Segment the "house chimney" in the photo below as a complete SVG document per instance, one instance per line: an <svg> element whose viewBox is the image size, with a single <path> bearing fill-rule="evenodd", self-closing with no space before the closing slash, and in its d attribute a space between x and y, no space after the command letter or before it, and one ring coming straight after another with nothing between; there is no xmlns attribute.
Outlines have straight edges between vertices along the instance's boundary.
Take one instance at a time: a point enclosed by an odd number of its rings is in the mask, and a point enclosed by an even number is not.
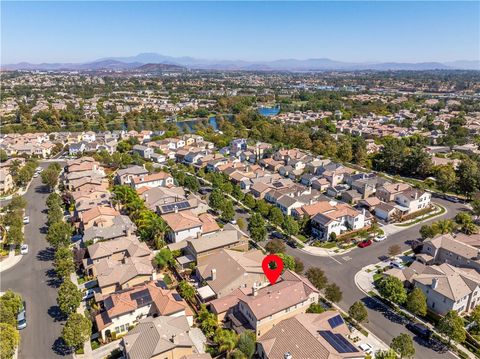
<svg viewBox="0 0 480 359"><path fill-rule="evenodd" d="M254 296L254 297L258 295L258 289L255 283L254 283L252 287L252 296Z"/></svg>
<svg viewBox="0 0 480 359"><path fill-rule="evenodd" d="M178 213L178 207L176 204L174 207L174 212L177 213Z"/></svg>
<svg viewBox="0 0 480 359"><path fill-rule="evenodd" d="M216 280L216 269L214 268L212 269L211 270L211 279L212 281Z"/></svg>
<svg viewBox="0 0 480 359"><path fill-rule="evenodd" d="M437 278L433 278L431 286L433 289L436 289L438 285L438 280Z"/></svg>
<svg viewBox="0 0 480 359"><path fill-rule="evenodd" d="M147 195L145 192L144 197L145 202L148 202L148 193Z"/></svg>
<svg viewBox="0 0 480 359"><path fill-rule="evenodd" d="M284 352L284 359L293 359L293 358L290 352L286 352L285 354Z"/></svg>

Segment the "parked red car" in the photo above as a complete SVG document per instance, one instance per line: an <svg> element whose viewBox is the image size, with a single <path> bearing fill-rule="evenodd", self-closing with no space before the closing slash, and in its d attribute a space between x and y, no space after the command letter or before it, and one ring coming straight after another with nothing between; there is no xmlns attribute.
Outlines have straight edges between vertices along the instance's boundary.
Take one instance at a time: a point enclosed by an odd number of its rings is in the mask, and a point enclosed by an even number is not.
<svg viewBox="0 0 480 359"><path fill-rule="evenodd" d="M372 243L372 241L368 239L369 240L365 240L359 243L358 246L358 247L363 248L370 246Z"/></svg>

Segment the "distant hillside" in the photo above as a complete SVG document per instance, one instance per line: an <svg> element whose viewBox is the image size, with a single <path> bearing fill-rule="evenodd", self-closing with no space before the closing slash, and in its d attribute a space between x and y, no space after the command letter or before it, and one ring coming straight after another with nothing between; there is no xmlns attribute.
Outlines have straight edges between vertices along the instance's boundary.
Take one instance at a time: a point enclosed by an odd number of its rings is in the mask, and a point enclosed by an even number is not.
<svg viewBox="0 0 480 359"><path fill-rule="evenodd" d="M480 64L478 60L470 61L462 60L443 63L439 62L406 63L392 62L380 62L364 63L336 61L328 58L294 59L280 59L272 61L217 60L213 59L198 59L191 57L175 57L152 53L143 53L135 56L125 57L112 57L100 59L92 62L79 64L69 63L52 63L32 64L26 62L8 65L2 65L1 70L119 70L147 72L179 71L187 68L194 69L264 71L309 71L342 70L346 71L365 70L387 71L394 70L423 71L428 70L480 70Z"/></svg>
<svg viewBox="0 0 480 359"><path fill-rule="evenodd" d="M169 71L182 71L186 70L186 68L182 66L172 64L158 63L148 63L135 68L135 72L153 73Z"/></svg>

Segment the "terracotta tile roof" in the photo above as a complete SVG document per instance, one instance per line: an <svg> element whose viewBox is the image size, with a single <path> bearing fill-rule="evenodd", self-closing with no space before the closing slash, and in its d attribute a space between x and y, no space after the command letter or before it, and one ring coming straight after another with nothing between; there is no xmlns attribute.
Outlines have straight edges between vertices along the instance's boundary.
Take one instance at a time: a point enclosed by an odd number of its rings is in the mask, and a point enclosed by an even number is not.
<svg viewBox="0 0 480 359"><path fill-rule="evenodd" d="M187 211L182 211L177 213L173 213L165 214L161 216L167 223L170 228L174 231L180 231L201 226L203 225L202 221L195 215L189 210L185 210Z"/></svg>
<svg viewBox="0 0 480 359"><path fill-rule="evenodd" d="M213 216L207 213L203 213L198 216L199 219L202 223L202 233L208 233L215 232L220 230L220 228L218 224Z"/></svg>
<svg viewBox="0 0 480 359"><path fill-rule="evenodd" d="M171 175L169 173L163 172L159 172L158 173L150 174L152 175L134 177L133 180L134 184L149 182L160 180L164 179L171 178Z"/></svg>
<svg viewBox="0 0 480 359"><path fill-rule="evenodd" d="M87 223L99 217L106 216L117 216L121 214L113 208L111 207L103 206L99 206L101 207L96 207L84 212L81 217L82 222Z"/></svg>

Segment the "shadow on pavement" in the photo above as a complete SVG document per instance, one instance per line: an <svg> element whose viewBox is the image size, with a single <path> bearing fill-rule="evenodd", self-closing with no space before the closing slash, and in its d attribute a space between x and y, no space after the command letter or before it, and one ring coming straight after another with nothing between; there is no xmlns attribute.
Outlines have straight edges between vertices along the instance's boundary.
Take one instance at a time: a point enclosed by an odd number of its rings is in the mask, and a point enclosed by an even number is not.
<svg viewBox="0 0 480 359"><path fill-rule="evenodd" d="M54 269L51 268L46 271L45 274L48 278L46 282L50 287L57 288L61 285L62 281L57 275Z"/></svg>
<svg viewBox="0 0 480 359"><path fill-rule="evenodd" d="M433 350L438 353L443 354L447 352L448 350L448 346L440 341L436 339L432 338L433 339L425 339L418 336L414 336L413 339L416 343L420 345Z"/></svg>
<svg viewBox="0 0 480 359"><path fill-rule="evenodd" d="M395 313L389 308L385 305L380 303L376 300L370 297L364 297L362 300L366 307L372 310L374 310L378 312L383 314L383 316L392 322L396 323L397 324L406 325L409 321L402 316Z"/></svg>
<svg viewBox="0 0 480 359"><path fill-rule="evenodd" d="M40 250L37 254L37 260L42 261L52 261L54 258L54 252L53 248L49 248L51 247Z"/></svg>
<svg viewBox="0 0 480 359"><path fill-rule="evenodd" d="M52 350L58 355L64 356L72 354L72 349L66 346L62 338L57 338L53 344L52 346Z"/></svg>
<svg viewBox="0 0 480 359"><path fill-rule="evenodd" d="M49 316L53 318L56 322L63 321L64 321L68 318L67 317L64 313L62 313L59 307L55 305L50 307L47 312L48 312Z"/></svg>

